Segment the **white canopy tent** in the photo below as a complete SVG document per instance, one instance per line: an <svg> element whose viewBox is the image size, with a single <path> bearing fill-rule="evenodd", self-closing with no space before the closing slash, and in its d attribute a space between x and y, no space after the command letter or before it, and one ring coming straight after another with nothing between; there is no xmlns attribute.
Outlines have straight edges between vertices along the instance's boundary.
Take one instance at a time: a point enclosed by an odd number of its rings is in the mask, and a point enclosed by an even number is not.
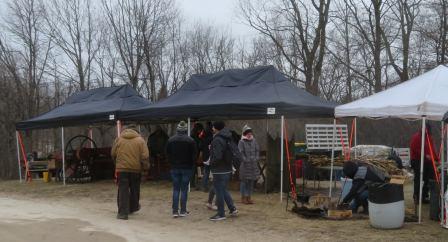
<svg viewBox="0 0 448 242"><path fill-rule="evenodd" d="M430 120L441 121L444 114L448 109L448 67L441 65L421 75L388 89L365 98L360 99L350 103L335 107L335 118L350 117L381 118L396 118L422 120L422 142L420 178L419 205L419 222L421 222L422 187L424 154L425 133L426 119ZM444 191L444 175L442 170L442 199ZM442 158L442 168L444 162Z"/></svg>

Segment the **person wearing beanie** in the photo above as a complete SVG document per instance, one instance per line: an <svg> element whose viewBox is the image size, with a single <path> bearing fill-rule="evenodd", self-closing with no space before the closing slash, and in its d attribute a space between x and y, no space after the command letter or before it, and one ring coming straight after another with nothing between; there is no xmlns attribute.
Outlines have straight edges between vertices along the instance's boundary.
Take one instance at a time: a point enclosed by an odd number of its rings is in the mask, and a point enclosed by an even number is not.
<svg viewBox="0 0 448 242"><path fill-rule="evenodd" d="M238 148L242 155L242 161L239 168L240 186L240 190L243 204L255 204L251 198L255 182L259 178L260 172L258 163L260 150L259 146L253 135L252 129L247 125L245 125L242 130L242 137L238 144Z"/></svg>
<svg viewBox="0 0 448 242"><path fill-rule="evenodd" d="M342 203L338 206L345 207L350 207L353 213L357 213L360 206L363 206L363 214L368 214L368 193L367 184L372 183L382 183L386 181L386 177L384 172L374 167L364 163L355 161L346 161L343 166L343 172L346 177L352 179L352 186L348 194L344 197Z"/></svg>
<svg viewBox="0 0 448 242"><path fill-rule="evenodd" d="M220 121L213 122L214 137L211 143L210 158L210 168L214 180L213 185L216 195L216 204L218 208L218 213L210 218L211 221L218 221L226 219L224 207L225 202L230 211L230 216L235 216L239 213L234 204L231 196L227 189L228 182L229 182L233 171L232 164L233 154L231 149L232 135L229 129L225 128L224 122Z"/></svg>
<svg viewBox="0 0 448 242"><path fill-rule="evenodd" d="M140 200L140 192L141 172L149 169L149 151L145 141L138 132L136 125L129 125L122 131L120 136L114 142L111 152L112 159L114 160L117 173L118 190L118 194L117 198L118 210L117 218L127 220L128 218L128 214L136 212L140 209L139 198Z"/></svg>
<svg viewBox="0 0 448 242"><path fill-rule="evenodd" d="M186 121L181 121L177 126L177 133L168 140L166 150L167 157L171 167L171 176L173 184L172 207L172 214L174 218L187 216L189 213L187 210L188 186L192 175L197 155L197 149L195 141L190 137L187 134L188 127ZM180 213L179 210L179 195L180 197Z"/></svg>

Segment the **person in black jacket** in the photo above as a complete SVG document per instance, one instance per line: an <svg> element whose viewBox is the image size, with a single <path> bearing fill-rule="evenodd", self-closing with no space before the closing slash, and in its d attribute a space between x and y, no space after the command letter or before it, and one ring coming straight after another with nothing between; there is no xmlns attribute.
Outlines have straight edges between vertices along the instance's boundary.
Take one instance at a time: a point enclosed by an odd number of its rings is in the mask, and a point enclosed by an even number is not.
<svg viewBox="0 0 448 242"><path fill-rule="evenodd" d="M358 162L352 161L345 161L343 168L343 172L347 178L352 179L352 186L348 194L344 198L341 206L347 207L350 202L353 201L350 205L353 213L357 213L360 206L364 207L363 208L363 213L368 214L368 194L367 185L370 183L381 182L379 183L385 182L386 178L385 174L381 171L372 166Z"/></svg>
<svg viewBox="0 0 448 242"><path fill-rule="evenodd" d="M197 155L197 148L194 140L187 135L187 124L182 120L177 127L177 134L169 139L167 144L166 151L171 167L171 175L173 183L173 201L172 205L173 217L184 217L189 214L186 208L188 192L188 187L190 179L193 173L194 165ZM179 214L179 193L181 193L181 197L180 201L181 207Z"/></svg>
<svg viewBox="0 0 448 242"><path fill-rule="evenodd" d="M218 209L218 213L209 219L213 221L217 221L226 219L224 208L224 202L226 203L230 211L230 215L235 216L239 213L235 206L232 198L230 194L227 190L227 186L232 174L232 162L233 156L230 145L232 141L232 135L229 129L225 128L224 122L220 121L213 122L214 137L211 143L210 158L210 169L214 179L213 184L216 194L216 202Z"/></svg>

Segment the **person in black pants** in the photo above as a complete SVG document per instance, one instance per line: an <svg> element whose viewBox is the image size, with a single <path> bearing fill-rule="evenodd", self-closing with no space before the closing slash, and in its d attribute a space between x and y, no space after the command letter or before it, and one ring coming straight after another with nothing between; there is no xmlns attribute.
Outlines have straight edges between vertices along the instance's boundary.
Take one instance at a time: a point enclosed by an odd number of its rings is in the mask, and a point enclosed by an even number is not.
<svg viewBox="0 0 448 242"><path fill-rule="evenodd" d="M140 189L141 173L149 168L149 151L146 143L137 131L136 126L132 125L124 129L114 143L111 151L111 155L116 164L116 168L118 185L118 192L117 199L118 211L117 218L127 220L128 218L128 214L136 212L140 209L139 198L140 200Z"/></svg>

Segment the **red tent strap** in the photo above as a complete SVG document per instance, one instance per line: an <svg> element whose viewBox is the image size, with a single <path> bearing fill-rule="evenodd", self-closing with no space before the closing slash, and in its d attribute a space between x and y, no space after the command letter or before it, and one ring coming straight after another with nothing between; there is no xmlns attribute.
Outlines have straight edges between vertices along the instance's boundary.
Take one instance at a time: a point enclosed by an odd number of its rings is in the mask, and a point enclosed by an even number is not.
<svg viewBox="0 0 448 242"><path fill-rule="evenodd" d="M447 126L445 124L442 129L441 139L442 141L440 145L438 157L439 162L441 159L441 155L443 151L443 144L444 138L446 134L446 130Z"/></svg>
<svg viewBox="0 0 448 242"><path fill-rule="evenodd" d="M350 137L349 141L349 145L347 155L347 160L350 160L351 154L351 150L352 144L354 133L355 123L355 119L353 119L351 129Z"/></svg>
<svg viewBox="0 0 448 242"><path fill-rule="evenodd" d="M432 148L432 144L429 138L429 136L427 132L426 133L426 137L429 148L430 153L431 157L432 164L436 180L439 185L440 181L440 180L436 165L435 156Z"/></svg>
<svg viewBox="0 0 448 242"><path fill-rule="evenodd" d="M297 195L294 182L293 181L291 169L291 165L290 158L289 148L287 132L286 119L284 122L284 129L281 131L284 132L284 141L286 145L286 150L287 158L289 173L289 178L291 190L291 195L293 200L295 200L297 199Z"/></svg>
<svg viewBox="0 0 448 242"><path fill-rule="evenodd" d="M28 162L26 155L24 146L23 141L23 139L21 134L18 130L18 135L21 151L25 164L26 174L26 181L31 181L32 179L29 169Z"/></svg>

